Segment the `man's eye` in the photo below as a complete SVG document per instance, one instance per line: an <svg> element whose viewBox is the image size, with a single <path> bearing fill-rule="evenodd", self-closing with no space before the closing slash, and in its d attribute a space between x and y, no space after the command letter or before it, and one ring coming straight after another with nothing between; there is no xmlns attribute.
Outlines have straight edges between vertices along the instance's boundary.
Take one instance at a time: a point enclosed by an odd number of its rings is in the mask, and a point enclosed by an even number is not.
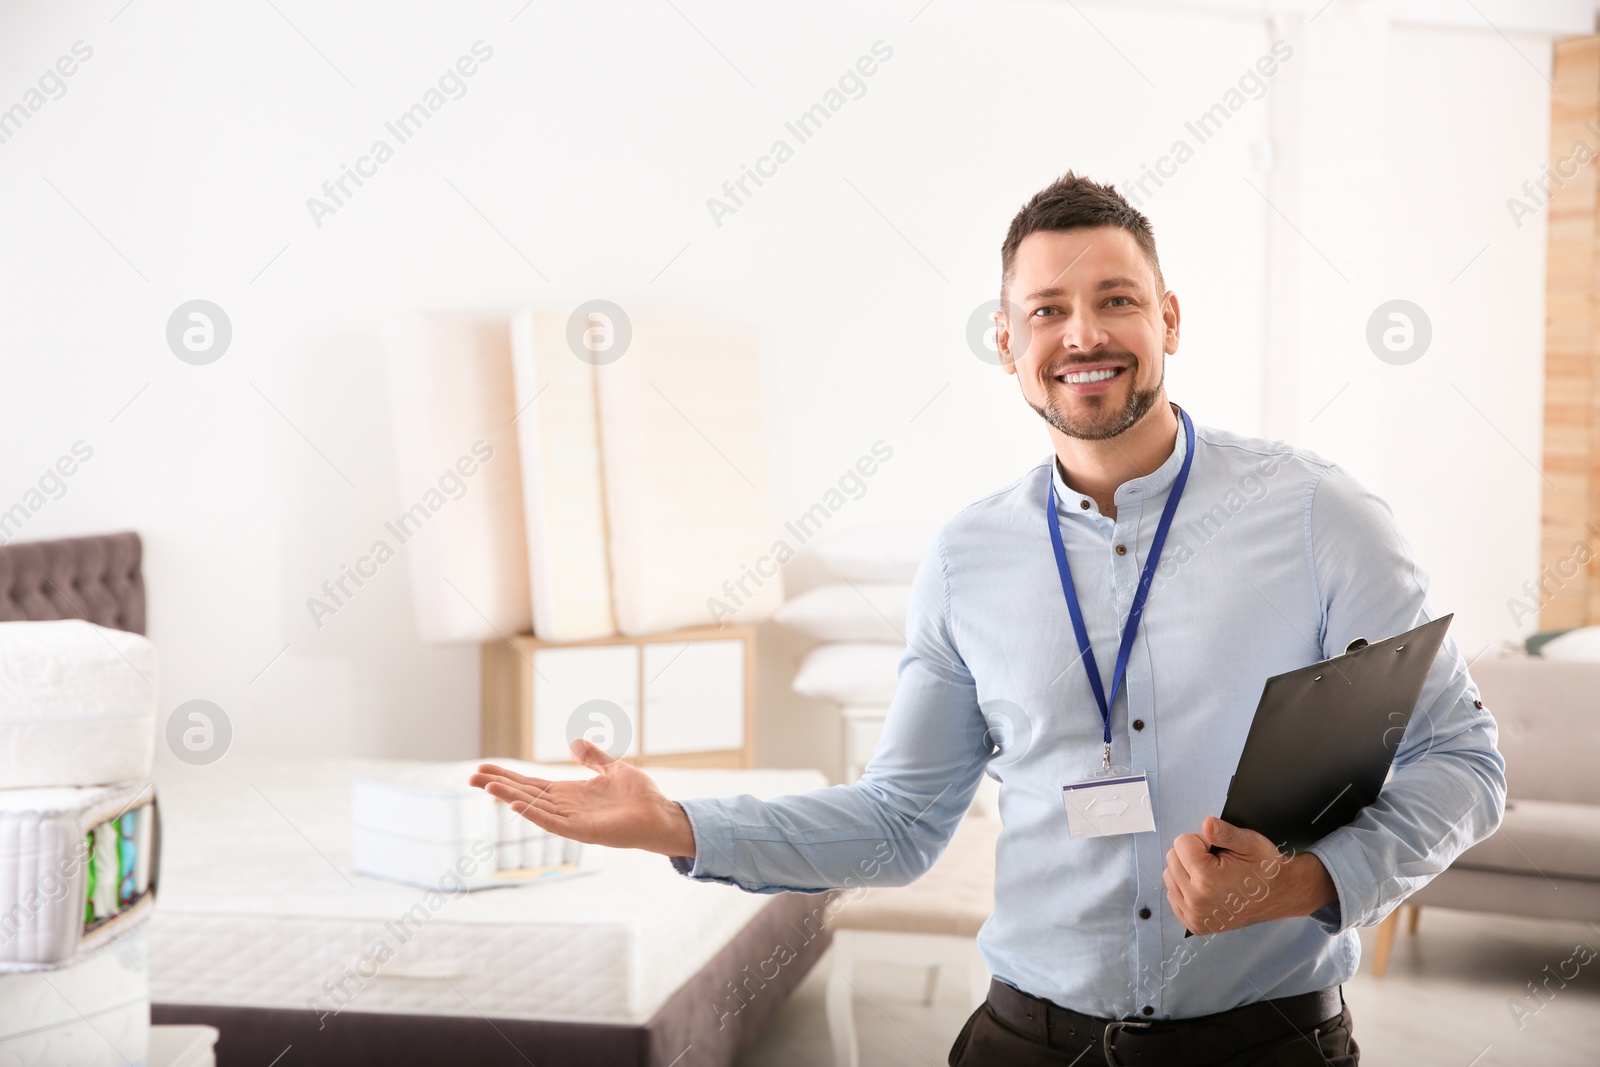
<svg viewBox="0 0 1600 1067"><path fill-rule="evenodd" d="M1124 305L1117 305L1120 306L1131 306L1132 302L1130 297L1125 296L1114 296L1107 302L1109 303L1113 301L1123 301L1128 302Z"/></svg>
<svg viewBox="0 0 1600 1067"><path fill-rule="evenodd" d="M1034 314L1035 317L1058 314L1058 309L1051 307L1043 307L1035 310Z"/></svg>

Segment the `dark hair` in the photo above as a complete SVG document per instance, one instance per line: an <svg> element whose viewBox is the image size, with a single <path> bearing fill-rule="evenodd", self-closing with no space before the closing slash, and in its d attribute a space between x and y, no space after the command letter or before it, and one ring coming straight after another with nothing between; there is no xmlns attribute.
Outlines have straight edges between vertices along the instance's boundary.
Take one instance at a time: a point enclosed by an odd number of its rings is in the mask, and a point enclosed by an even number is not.
<svg viewBox="0 0 1600 1067"><path fill-rule="evenodd" d="M1164 290L1164 282L1157 255L1153 231L1148 219L1124 199L1112 185L1103 185L1069 171L1030 198L1012 220L1002 246L1002 302L1011 285L1016 251L1025 237L1038 231L1062 231L1101 226L1117 226L1132 235L1150 264L1159 290Z"/></svg>

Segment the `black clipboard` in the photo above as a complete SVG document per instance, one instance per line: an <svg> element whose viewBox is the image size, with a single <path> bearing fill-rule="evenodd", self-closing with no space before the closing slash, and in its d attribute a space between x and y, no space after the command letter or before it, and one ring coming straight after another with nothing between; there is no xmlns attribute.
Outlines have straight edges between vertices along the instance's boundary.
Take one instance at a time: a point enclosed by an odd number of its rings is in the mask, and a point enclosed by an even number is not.
<svg viewBox="0 0 1600 1067"><path fill-rule="evenodd" d="M1283 850L1299 851L1352 820L1377 798L1453 616L1449 614L1380 642L1352 641L1344 654L1267 679L1220 816L1223 821L1261 833Z"/></svg>

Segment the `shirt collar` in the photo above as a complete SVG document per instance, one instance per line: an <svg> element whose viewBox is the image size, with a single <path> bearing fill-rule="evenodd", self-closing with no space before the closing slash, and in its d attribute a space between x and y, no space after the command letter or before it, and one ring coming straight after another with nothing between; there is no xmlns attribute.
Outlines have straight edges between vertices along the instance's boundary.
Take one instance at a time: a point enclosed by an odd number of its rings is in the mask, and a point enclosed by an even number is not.
<svg viewBox="0 0 1600 1067"><path fill-rule="evenodd" d="M1182 424L1182 418L1179 414L1173 451L1157 469L1149 474L1123 482L1114 493L1114 503L1119 508L1128 505L1134 505L1159 496L1173 485L1182 466L1188 447ZM1068 512L1094 510L1096 506L1093 499L1067 485L1062 475L1059 459L1052 455L1051 465L1057 498ZM1174 414L1179 409L1173 404Z"/></svg>

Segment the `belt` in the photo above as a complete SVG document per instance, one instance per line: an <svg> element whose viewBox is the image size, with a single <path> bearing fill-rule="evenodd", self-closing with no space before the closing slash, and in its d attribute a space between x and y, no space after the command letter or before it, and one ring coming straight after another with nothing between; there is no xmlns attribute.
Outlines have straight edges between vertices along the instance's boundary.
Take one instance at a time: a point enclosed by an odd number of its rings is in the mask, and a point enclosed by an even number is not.
<svg viewBox="0 0 1600 1067"><path fill-rule="evenodd" d="M994 978L987 998L991 1011L1008 1026L1048 1046L1072 1050L1098 1046L1111 1067L1157 1064L1203 1064L1223 1059L1253 1045L1308 1032L1341 1013L1344 1007L1340 987L1254 1003L1211 1015L1185 1019L1104 1019L1083 1014L1022 992Z"/></svg>

